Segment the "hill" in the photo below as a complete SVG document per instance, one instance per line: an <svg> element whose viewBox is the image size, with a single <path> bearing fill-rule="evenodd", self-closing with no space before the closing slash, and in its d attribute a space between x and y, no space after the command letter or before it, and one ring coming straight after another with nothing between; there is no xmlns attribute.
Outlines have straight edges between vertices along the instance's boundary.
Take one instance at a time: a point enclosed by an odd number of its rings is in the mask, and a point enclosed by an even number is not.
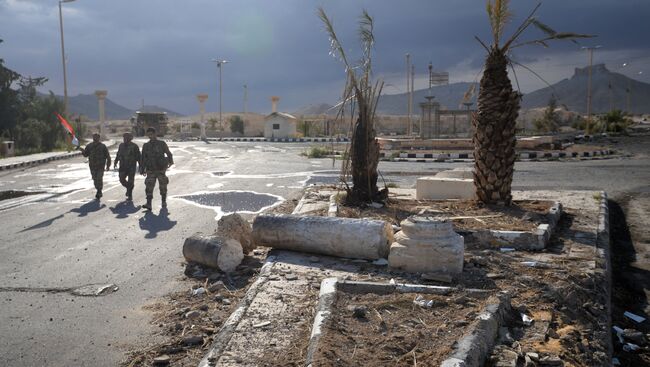
<svg viewBox="0 0 650 367"><path fill-rule="evenodd" d="M440 103L443 108L452 109L464 109L465 107L460 107L464 95L473 83L465 82L460 82L447 85L432 87L431 94L435 97L434 101ZM377 109L377 114L384 115L407 115L407 93L390 95L381 95ZM414 91L413 106L413 114L417 115L421 113L419 103L424 102L429 93L429 89L423 89ZM475 109L476 103L476 94L470 99Z"/></svg>
<svg viewBox="0 0 650 367"><path fill-rule="evenodd" d="M630 111L637 114L650 112L650 84L631 79L622 74L609 71L604 64L599 64L592 67L592 100L591 107L592 113L604 113L610 110L610 106L615 109L627 110L628 87L630 89ZM575 69L574 74L570 79L565 79L548 87L524 95L522 102L522 107L527 109L547 106L552 94L556 97L559 105L564 105L570 110L586 114L587 101L588 67Z"/></svg>
<svg viewBox="0 0 650 367"><path fill-rule="evenodd" d="M93 94L80 94L76 96L68 96L69 110L69 114L83 115L92 120L99 120L99 111L97 97ZM105 99L105 111L107 120L119 120L128 119L134 114L136 110L130 109L120 105L107 98ZM150 105L146 105L142 108L138 109L139 111L148 112L167 112L170 117L182 116L181 114L158 106ZM64 97L56 95L58 99L62 100Z"/></svg>

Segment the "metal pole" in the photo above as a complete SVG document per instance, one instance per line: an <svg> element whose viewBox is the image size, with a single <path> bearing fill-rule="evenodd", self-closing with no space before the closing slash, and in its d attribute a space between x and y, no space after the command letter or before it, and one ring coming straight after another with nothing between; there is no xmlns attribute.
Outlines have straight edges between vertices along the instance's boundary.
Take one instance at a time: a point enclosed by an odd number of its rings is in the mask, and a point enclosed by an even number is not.
<svg viewBox="0 0 650 367"><path fill-rule="evenodd" d="M62 61L63 71L64 93L64 115L67 116L68 108L67 80L65 56L63 25L62 14L62 1L58 1L59 9L60 27L61 45Z"/></svg>
<svg viewBox="0 0 650 367"><path fill-rule="evenodd" d="M412 106L410 98L411 98L410 93L410 55L408 52L406 55L406 83L407 105L407 127L406 131L407 135L411 136L411 113L412 115L411 106Z"/></svg>
<svg viewBox="0 0 650 367"><path fill-rule="evenodd" d="M219 125L222 130L223 130L222 111L222 70L221 72L222 67L222 63L218 61L217 65L219 70Z"/></svg>
<svg viewBox="0 0 650 367"><path fill-rule="evenodd" d="M589 124L591 121L591 78L592 72L593 52L593 48L588 48L589 54L589 66L588 71L587 104L587 120Z"/></svg>
<svg viewBox="0 0 650 367"><path fill-rule="evenodd" d="M248 94L247 85L245 84L243 85L244 91L244 101L243 110L244 118L244 122L246 121L247 113L247 108Z"/></svg>

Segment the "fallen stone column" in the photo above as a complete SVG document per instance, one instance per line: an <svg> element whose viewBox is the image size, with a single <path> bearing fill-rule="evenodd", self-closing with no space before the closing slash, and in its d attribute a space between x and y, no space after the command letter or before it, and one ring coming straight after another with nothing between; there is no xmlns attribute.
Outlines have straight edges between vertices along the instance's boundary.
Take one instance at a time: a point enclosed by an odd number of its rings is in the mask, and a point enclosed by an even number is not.
<svg viewBox="0 0 650 367"><path fill-rule="evenodd" d="M240 264L244 257L241 244L236 240L220 236L210 235L205 235L201 233L196 233L186 239L183 246L183 255L187 260L218 269L224 272L232 272Z"/></svg>
<svg viewBox="0 0 650 367"><path fill-rule="evenodd" d="M373 260L386 257L389 251L389 247L393 240L393 233L391 225L384 221L329 217L305 217L285 215L258 215L253 224L253 238L257 246L266 246L281 249L350 258L368 259Z"/></svg>

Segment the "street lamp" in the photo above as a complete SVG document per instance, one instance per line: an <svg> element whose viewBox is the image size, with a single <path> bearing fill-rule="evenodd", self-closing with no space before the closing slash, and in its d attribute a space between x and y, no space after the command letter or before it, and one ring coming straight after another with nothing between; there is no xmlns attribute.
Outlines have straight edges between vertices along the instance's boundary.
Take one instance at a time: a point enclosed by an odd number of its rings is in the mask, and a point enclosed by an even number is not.
<svg viewBox="0 0 650 367"><path fill-rule="evenodd" d="M229 62L230 61L218 59L212 59L211 61L216 63L219 70L219 123L221 128L223 128L222 121L222 75L221 68L222 70L222 65Z"/></svg>
<svg viewBox="0 0 650 367"><path fill-rule="evenodd" d="M62 61L63 71L64 93L64 115L68 116L67 115L68 109L67 81L66 65L65 56L64 39L63 26L62 7L62 3L66 3L76 1L74 0L58 0L59 11L60 27L61 45Z"/></svg>
<svg viewBox="0 0 650 367"><path fill-rule="evenodd" d="M586 47L581 47L581 49L588 50L589 54L589 63L588 76L587 97L587 133L590 129L591 117L591 76L592 72L593 54L593 50L601 48L602 46L598 45L596 46Z"/></svg>

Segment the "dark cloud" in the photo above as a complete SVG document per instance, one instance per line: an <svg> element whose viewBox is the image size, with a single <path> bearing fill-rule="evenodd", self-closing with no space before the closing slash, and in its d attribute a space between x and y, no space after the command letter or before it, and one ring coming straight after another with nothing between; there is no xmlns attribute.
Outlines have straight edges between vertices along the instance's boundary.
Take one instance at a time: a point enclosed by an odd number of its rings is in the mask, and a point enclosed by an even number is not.
<svg viewBox="0 0 650 367"><path fill-rule="evenodd" d="M96 89L107 89L111 99L128 107L136 107L144 97L146 104L156 104L185 113L193 113L197 110L196 93L209 92L208 110L216 111L218 103L217 67L209 60L218 57L232 61L222 69L224 110L242 110L243 84L249 85L250 109L258 111L270 110L269 95L282 95L281 107L288 110L315 103L326 102L332 103L338 98L344 79L344 70L339 61L328 55L329 41L315 10L322 5L332 19L342 41L353 57L357 57L357 19L365 7L375 19L376 37L375 72L398 84L404 73L406 52L411 53L419 75L423 75L430 60L437 69L453 71L452 79L472 79L484 61L484 51L473 36L491 42L484 2L473 0L435 1L419 0L400 2L385 0L351 1L347 0L325 1L285 0L281 2L262 0L241 1L179 0L120 0L106 1L79 0L63 4L66 47L69 71L69 90L71 94L90 93ZM556 30L596 34L598 38L582 41L583 45L602 44L604 48L599 57L623 59L629 55L642 59L650 55L645 37L650 33L650 25L642 19L650 13L650 2L643 0L596 0L573 2L551 0L543 3L538 17ZM46 88L62 94L61 61L57 1L0 0L0 38L5 39L0 51L9 66L26 75L42 75L51 79ZM583 64L578 45L563 41L548 49L533 47L517 49L514 56L521 62L534 65L550 79L570 76L574 67ZM536 3L526 1L513 2L514 21L508 30L512 31ZM532 77L528 85L523 74L519 81L532 88L544 86ZM541 34L532 28L523 39L530 39Z"/></svg>

